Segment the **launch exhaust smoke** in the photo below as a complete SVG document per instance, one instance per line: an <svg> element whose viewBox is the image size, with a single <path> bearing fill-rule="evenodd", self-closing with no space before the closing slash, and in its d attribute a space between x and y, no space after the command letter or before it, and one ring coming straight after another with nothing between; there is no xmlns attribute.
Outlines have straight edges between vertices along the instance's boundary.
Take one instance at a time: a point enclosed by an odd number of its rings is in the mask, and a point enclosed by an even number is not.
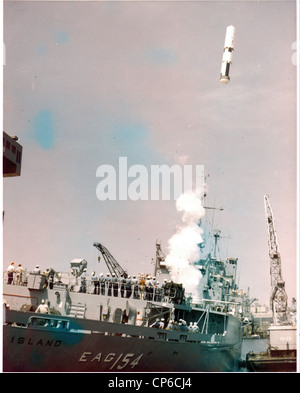
<svg viewBox="0 0 300 393"><path fill-rule="evenodd" d="M193 264L201 259L201 252L199 244L203 242L202 234L203 230L199 225L200 220L205 216L205 209L203 206L203 201L201 193L193 192L183 193L177 200L176 205L177 211L182 213L181 224L177 226L176 232L168 241L168 251L165 261L170 273L171 280L182 283L185 289L187 294L191 295L194 300L199 299L199 286L202 279L202 275L198 268Z"/></svg>
<svg viewBox="0 0 300 393"><path fill-rule="evenodd" d="M232 56L234 48L235 27L233 26L228 26L226 30L225 40L222 61L220 77L220 82L223 84L228 84L230 80L229 74L230 68L230 66L232 62Z"/></svg>

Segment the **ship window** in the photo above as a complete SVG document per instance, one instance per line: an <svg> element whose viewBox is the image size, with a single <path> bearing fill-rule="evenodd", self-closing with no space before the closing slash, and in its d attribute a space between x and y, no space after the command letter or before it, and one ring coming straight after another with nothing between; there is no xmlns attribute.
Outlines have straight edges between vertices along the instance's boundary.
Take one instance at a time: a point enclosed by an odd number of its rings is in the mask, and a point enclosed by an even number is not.
<svg viewBox="0 0 300 393"><path fill-rule="evenodd" d="M19 151L17 151L17 155L16 160L19 164L21 161L21 152Z"/></svg>
<svg viewBox="0 0 300 393"><path fill-rule="evenodd" d="M44 318L33 318L35 317L31 318L30 319L28 323L28 328L29 326L34 327L44 327L53 328L57 329L68 330L69 326L69 321L52 319Z"/></svg>
<svg viewBox="0 0 300 393"><path fill-rule="evenodd" d="M8 141L6 141L6 143L5 147L9 150L10 150L10 142Z"/></svg>
<svg viewBox="0 0 300 393"><path fill-rule="evenodd" d="M187 335L180 335L180 341L185 342L187 341Z"/></svg>
<svg viewBox="0 0 300 393"><path fill-rule="evenodd" d="M57 328L58 328L66 330L68 327L68 322L66 321L62 321L61 320L57 321L56 329Z"/></svg>
<svg viewBox="0 0 300 393"><path fill-rule="evenodd" d="M166 333L161 332L157 332L157 339L166 341L166 335L167 337Z"/></svg>

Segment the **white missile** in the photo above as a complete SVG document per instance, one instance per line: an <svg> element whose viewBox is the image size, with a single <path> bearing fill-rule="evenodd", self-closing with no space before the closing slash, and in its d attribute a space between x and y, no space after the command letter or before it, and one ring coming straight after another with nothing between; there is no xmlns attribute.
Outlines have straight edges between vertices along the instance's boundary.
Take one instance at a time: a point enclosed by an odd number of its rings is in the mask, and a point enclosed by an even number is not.
<svg viewBox="0 0 300 393"><path fill-rule="evenodd" d="M234 48L235 27L233 26L228 26L226 30L226 34L225 38L224 49L223 53L221 69L220 78L220 82L224 84L228 84L230 80L229 74L230 66L232 62L232 56Z"/></svg>

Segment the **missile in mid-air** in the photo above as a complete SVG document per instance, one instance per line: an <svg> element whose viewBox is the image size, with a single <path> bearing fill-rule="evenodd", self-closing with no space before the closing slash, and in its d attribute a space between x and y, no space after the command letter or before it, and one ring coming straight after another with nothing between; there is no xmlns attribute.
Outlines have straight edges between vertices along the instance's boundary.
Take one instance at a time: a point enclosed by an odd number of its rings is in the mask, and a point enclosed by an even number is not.
<svg viewBox="0 0 300 393"><path fill-rule="evenodd" d="M228 84L230 80L229 74L230 66L232 62L232 56L234 48L235 27L231 25L227 27L226 32L222 61L220 77L220 82L224 84Z"/></svg>

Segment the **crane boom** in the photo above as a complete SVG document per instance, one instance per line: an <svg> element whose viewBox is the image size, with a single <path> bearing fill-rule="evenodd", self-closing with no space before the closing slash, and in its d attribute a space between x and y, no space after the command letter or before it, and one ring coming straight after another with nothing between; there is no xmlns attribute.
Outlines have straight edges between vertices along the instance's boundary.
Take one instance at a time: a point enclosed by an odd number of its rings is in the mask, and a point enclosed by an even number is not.
<svg viewBox="0 0 300 393"><path fill-rule="evenodd" d="M287 296L285 288L285 283L282 278L281 259L277 239L273 215L268 195L264 195L265 207L265 211L267 223L268 235L268 241L270 264L271 286L270 305L272 310L273 316L273 323L276 325L284 324L288 323L288 319Z"/></svg>
<svg viewBox="0 0 300 393"><path fill-rule="evenodd" d="M99 243L94 243L93 245L100 251L108 268L110 272L110 274L115 274L117 278L118 277L122 276L126 278L128 275L126 271L122 268L116 260L111 254L106 247Z"/></svg>

